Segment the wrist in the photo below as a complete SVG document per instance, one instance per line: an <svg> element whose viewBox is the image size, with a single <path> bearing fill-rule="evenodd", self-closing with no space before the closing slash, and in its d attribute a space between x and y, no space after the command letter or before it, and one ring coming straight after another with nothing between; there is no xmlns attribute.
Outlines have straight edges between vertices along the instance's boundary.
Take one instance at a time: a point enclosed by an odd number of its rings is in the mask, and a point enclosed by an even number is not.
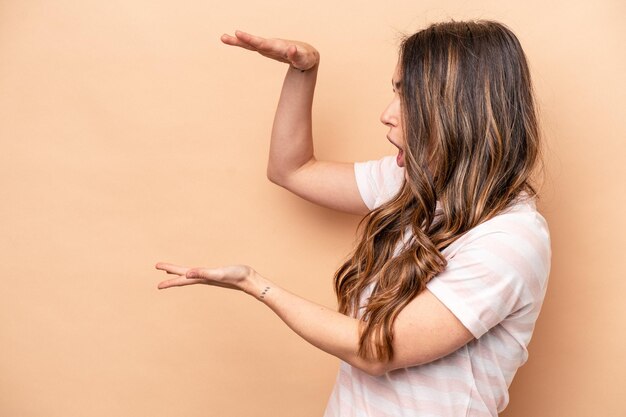
<svg viewBox="0 0 626 417"><path fill-rule="evenodd" d="M246 293L261 301L267 296L270 290L274 287L273 283L259 274L253 270L248 276L245 281L245 284L242 289Z"/></svg>

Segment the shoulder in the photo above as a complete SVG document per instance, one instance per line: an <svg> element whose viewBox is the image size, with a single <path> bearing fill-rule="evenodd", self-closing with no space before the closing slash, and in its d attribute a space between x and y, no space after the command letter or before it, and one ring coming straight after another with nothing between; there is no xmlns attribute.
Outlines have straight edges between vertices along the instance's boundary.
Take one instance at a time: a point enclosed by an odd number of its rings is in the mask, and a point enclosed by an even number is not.
<svg viewBox="0 0 626 417"><path fill-rule="evenodd" d="M515 276L521 281L533 281L541 287L545 286L549 274L551 261L551 243L549 229L545 218L537 211L534 199L524 195L506 209L499 214L475 227L463 235L443 251L450 264L479 263L484 267L497 275L510 275Z"/></svg>
<svg viewBox="0 0 626 417"><path fill-rule="evenodd" d="M448 247L446 251L449 256L468 246L475 246L488 247L501 245L522 247L528 245L533 247L538 251L550 255L550 235L548 226L544 217L537 211L534 199L523 194L511 206L492 218L473 228Z"/></svg>
<svg viewBox="0 0 626 417"><path fill-rule="evenodd" d="M542 304L548 281L551 254L549 232L544 218L537 211L533 200L524 199L517 202L507 210L469 231L443 251L447 261L446 269L427 283L427 288L449 308L477 338L511 315L531 312L536 313Z"/></svg>

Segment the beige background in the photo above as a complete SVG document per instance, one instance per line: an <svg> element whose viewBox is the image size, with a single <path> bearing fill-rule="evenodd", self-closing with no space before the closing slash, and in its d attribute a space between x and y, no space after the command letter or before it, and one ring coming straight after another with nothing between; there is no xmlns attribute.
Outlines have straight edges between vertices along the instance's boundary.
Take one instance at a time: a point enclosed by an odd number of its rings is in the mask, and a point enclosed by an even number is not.
<svg viewBox="0 0 626 417"><path fill-rule="evenodd" d="M335 306L330 278L351 247L358 218L316 207L269 183L264 176L271 123L285 67L219 43L219 35L240 28L264 35L303 39L317 46L323 56L315 105L315 134L317 157L348 161L372 159L394 152L377 117L391 98L390 84L400 32L412 32L440 19L493 18L508 24L520 38L530 61L547 137L546 176L540 207L550 223L553 241L553 267L547 297L530 346L530 359L515 378L506 417L614 417L626 415L626 366L624 230L626 125L624 112L626 61L626 6L622 0L597 2L407 1L390 2L265 0L232 2L145 0L0 0L0 267L0 415L4 417L161 416L321 416L333 384L338 361L300 340L270 311L243 294L203 286L158 292L155 285L164 277L152 267L158 261L211 266L245 262L287 288L319 303Z"/></svg>

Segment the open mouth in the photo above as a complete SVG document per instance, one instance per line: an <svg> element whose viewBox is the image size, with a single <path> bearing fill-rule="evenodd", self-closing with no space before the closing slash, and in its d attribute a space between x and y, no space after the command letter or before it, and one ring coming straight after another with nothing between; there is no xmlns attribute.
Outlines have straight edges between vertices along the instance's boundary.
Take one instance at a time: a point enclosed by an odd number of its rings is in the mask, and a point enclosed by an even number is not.
<svg viewBox="0 0 626 417"><path fill-rule="evenodd" d="M400 167L404 167L405 166L404 161L404 152L401 148L396 158L397 165Z"/></svg>

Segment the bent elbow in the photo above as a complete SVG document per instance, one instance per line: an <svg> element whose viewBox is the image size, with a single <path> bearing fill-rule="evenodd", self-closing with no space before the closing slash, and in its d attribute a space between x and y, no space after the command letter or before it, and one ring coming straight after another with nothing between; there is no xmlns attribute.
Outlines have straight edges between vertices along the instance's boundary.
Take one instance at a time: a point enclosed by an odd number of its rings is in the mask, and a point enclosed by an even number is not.
<svg viewBox="0 0 626 417"><path fill-rule="evenodd" d="M283 163L279 163L275 161L269 161L267 166L266 173L268 180L275 184L288 189L288 185L296 174L304 168L317 161L313 155L303 163L297 163L293 162L288 164L288 167Z"/></svg>
<svg viewBox="0 0 626 417"><path fill-rule="evenodd" d="M268 167L266 173L266 175L269 181L277 185L282 186L282 185L284 181L284 176L282 175L274 169Z"/></svg>

